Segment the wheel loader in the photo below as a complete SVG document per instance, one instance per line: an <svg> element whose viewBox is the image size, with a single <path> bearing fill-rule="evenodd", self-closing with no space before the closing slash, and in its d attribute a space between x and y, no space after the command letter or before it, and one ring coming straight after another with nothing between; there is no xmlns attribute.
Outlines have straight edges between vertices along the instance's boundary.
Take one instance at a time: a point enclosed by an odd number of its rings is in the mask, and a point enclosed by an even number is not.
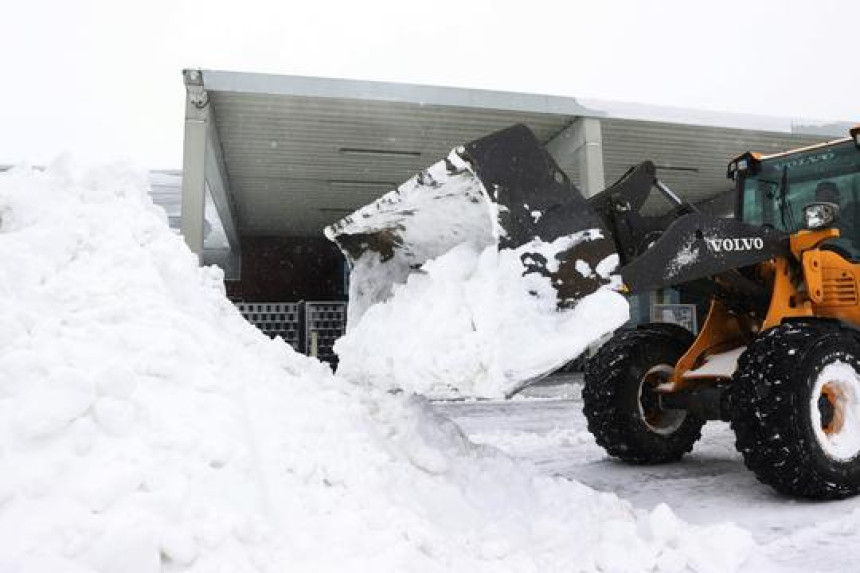
<svg viewBox="0 0 860 573"><path fill-rule="evenodd" d="M445 159L387 195L326 229L353 265L350 322L370 305L389 296L392 287L429 260L463 241L512 249L538 237L547 242L584 233L589 238L555 254L555 262L538 253L523 253L527 270L549 277L558 292L558 308L567 308L609 282L606 277L576 272L578 260L594 265L617 255L624 293L640 293L673 287L709 301L710 308L698 335L674 324L654 323L617 331L586 364L582 399L590 433L610 455L634 464L674 462L691 450L707 420L730 421L742 459L761 481L790 496L826 499L849 497L860 492L860 152L860 125L844 139L773 155L746 153L731 161L726 172L736 188L735 217L722 219L698 211L660 181L654 164L647 161L630 169L618 182L586 201L528 128L519 124L458 147ZM645 206L657 194L672 205L668 212L653 214Z"/></svg>

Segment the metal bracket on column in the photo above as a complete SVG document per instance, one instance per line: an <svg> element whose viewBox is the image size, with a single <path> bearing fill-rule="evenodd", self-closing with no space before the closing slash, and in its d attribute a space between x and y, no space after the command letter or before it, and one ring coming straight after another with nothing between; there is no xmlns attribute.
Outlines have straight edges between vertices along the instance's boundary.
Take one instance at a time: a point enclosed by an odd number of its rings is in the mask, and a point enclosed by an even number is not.
<svg viewBox="0 0 860 573"><path fill-rule="evenodd" d="M188 98L188 102L198 109L202 109L207 106L209 102L208 98L208 94L204 88L202 71L194 69L183 70L184 79Z"/></svg>

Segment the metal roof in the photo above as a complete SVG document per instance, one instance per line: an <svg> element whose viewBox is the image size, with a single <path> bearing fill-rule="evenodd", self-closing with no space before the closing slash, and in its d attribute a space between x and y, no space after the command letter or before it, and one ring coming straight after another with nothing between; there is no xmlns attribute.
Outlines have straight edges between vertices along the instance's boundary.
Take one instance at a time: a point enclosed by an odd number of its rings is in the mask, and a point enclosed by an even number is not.
<svg viewBox="0 0 860 573"><path fill-rule="evenodd" d="M699 202L727 190L730 185L725 176L727 161L747 150L772 153L846 135L849 122L821 122L695 111L563 97L363 81L243 73L203 70L201 74L221 148L237 226L241 235L318 236L322 228L409 178L415 172L442 158L453 147L519 121L530 126L542 142L548 142L582 116L601 119L606 179L608 185L634 164L649 158L662 168L659 176L689 201ZM560 163L577 182L577 166L572 157Z"/></svg>
<svg viewBox="0 0 860 573"><path fill-rule="evenodd" d="M816 135L792 134L628 120L604 120L603 125L604 158L607 183L616 180L634 163L649 159L657 165L659 178L689 202L701 203L733 188L733 183L726 176L728 162L742 152L748 150L771 153L819 142L830 137ZM653 194L658 201L662 200L659 194Z"/></svg>
<svg viewBox="0 0 860 573"><path fill-rule="evenodd" d="M253 235L307 235L320 233L323 227L393 188L420 170L441 159L455 146L517 122L524 122L531 126L542 140L548 139L566 125L566 116L492 110L451 108L441 106L345 99L209 92L241 231Z"/></svg>

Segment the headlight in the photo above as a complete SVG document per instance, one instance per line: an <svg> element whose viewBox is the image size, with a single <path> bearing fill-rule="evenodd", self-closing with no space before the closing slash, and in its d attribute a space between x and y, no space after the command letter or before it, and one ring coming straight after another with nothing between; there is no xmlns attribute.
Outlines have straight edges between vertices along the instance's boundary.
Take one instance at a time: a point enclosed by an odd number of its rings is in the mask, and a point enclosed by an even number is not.
<svg viewBox="0 0 860 573"><path fill-rule="evenodd" d="M835 203L821 202L808 205L804 208L804 213L807 229L819 229L831 225L837 218L839 208Z"/></svg>

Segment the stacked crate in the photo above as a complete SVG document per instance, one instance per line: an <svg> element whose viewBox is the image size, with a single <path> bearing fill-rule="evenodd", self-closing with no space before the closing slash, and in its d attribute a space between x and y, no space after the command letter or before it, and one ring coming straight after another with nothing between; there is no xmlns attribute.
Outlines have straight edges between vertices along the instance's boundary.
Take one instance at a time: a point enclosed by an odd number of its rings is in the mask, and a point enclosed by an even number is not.
<svg viewBox="0 0 860 573"><path fill-rule="evenodd" d="M345 333L346 317L346 302L304 302L305 330L305 345L306 353L310 355L316 354L319 359L328 363L334 368L337 364L337 357L333 350L334 342Z"/></svg>
<svg viewBox="0 0 860 573"><path fill-rule="evenodd" d="M256 303L236 302L236 306L245 318L270 337L280 336L297 351L301 352L303 349L300 344L301 340L301 303L270 302Z"/></svg>
<svg viewBox="0 0 860 573"><path fill-rule="evenodd" d="M337 363L337 357L333 350L334 342L345 333L347 304L343 302L303 302L295 303L273 302L250 303L246 302L235 302L237 307L244 317L270 337L280 336L298 352L313 355L335 367Z"/></svg>

